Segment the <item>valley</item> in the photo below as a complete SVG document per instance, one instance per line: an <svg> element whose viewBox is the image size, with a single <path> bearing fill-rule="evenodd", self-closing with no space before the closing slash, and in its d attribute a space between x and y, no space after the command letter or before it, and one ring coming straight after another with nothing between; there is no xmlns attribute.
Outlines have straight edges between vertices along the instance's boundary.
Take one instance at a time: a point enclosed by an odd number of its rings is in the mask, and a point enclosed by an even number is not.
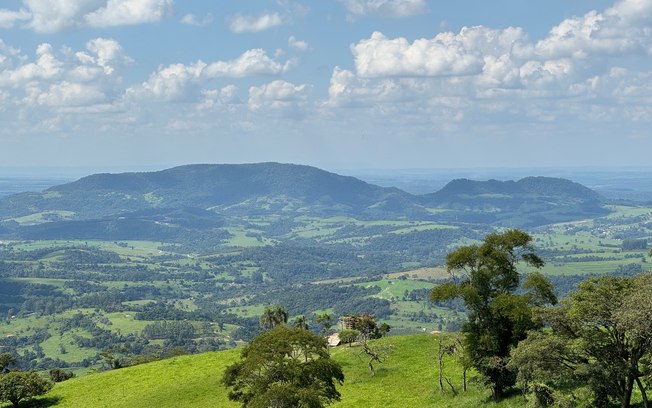
<svg viewBox="0 0 652 408"><path fill-rule="evenodd" d="M182 354L233 348L252 338L259 331L258 318L267 305L284 304L293 319L304 314L315 331L322 329L313 318L318 312L339 315L367 312L391 326L391 335L458 330L465 318L465 308L457 303L432 304L428 299L430 288L448 277L443 265L447 253L459 246L477 242L490 232L519 227L531 234L559 295L564 297L586 276L608 274L629 276L648 270L648 243L652 238L652 206L634 202L611 202L585 187L560 179L530 178L523 182L486 182L454 181L435 194L417 196L391 188L382 188L312 168L272 164L237 168L184 167L176 172L92 176L70 184L53 187L41 193L23 193L0 200L0 300L0 351L16 352L20 368L44 370L59 366L79 374ZM232 190L242 179L259 181L245 193ZM193 174L192 185L181 181Z"/></svg>

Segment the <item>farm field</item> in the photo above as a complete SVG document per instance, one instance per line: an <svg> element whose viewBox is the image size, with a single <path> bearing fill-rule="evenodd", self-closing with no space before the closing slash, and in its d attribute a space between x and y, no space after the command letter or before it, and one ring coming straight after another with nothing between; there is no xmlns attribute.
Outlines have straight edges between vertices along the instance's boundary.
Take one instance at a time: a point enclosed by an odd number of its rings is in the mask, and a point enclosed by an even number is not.
<svg viewBox="0 0 652 408"><path fill-rule="evenodd" d="M179 349L191 353L232 347L252 337L258 330L258 318L267 305L282 304L288 308L291 321L304 314L315 331L321 328L314 320L315 313L349 314L366 309L391 326L390 335L458 330L464 320L464 310L429 303L429 289L450 276L443 266L446 253L458 246L473 244L495 228L476 224L399 220L366 220L348 216L319 217L302 215L294 217L262 215L227 219L225 228L229 235L219 246L207 251L181 244L139 240L57 240L3 241L0 245L0 278L8 287L1 306L5 318L0 321L0 350L14 349L22 356L25 367L43 370L57 365L79 373L107 369L107 352L125 364L138 357L159 358ZM560 296L570 292L583 277L598 274L633 274L650 269L647 247L652 240L652 206L609 206L612 212L602 217L542 226L526 230L534 236L536 247L547 264L541 270L553 278Z"/></svg>

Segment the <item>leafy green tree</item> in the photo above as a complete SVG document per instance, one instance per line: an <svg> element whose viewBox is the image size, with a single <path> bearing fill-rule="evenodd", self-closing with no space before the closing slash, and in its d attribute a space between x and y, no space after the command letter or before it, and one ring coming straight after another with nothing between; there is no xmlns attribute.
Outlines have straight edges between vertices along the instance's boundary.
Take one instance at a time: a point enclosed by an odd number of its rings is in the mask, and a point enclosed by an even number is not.
<svg viewBox="0 0 652 408"><path fill-rule="evenodd" d="M315 320L318 324L322 325L322 335L327 335L333 325L333 319L332 315L327 313L322 313L324 314L316 315Z"/></svg>
<svg viewBox="0 0 652 408"><path fill-rule="evenodd" d="M262 315L260 316L259 321L261 328L268 330L283 324L287 324L288 320L288 312L283 306L279 305L275 305L266 307Z"/></svg>
<svg viewBox="0 0 652 408"><path fill-rule="evenodd" d="M648 273L634 278L612 277L592 278L581 283L576 291L558 307L545 309L540 312L541 318L549 327L547 331L533 332L515 349L510 364L518 368L518 381L524 390L534 394L534 399L541 399L541 389L550 394L549 401L578 399L574 396L587 387L593 396L593 406L606 406L612 402L618 402L622 408L630 408L633 389L638 387L645 408L650 407L647 392L651 383L652 365L652 274Z"/></svg>
<svg viewBox="0 0 652 408"><path fill-rule="evenodd" d="M367 313L363 313L353 316L352 327L355 330L359 331L360 337L367 340L370 339L377 339L382 337L390 331L391 327L387 323L377 324L373 315Z"/></svg>
<svg viewBox="0 0 652 408"><path fill-rule="evenodd" d="M343 329L339 334L340 341L343 343L351 345L360 336L360 332L358 330L350 329Z"/></svg>
<svg viewBox="0 0 652 408"><path fill-rule="evenodd" d="M294 321L293 322L293 327L299 328L301 329L308 330L309 328L308 320L307 319L304 315L299 315L301 316L296 317Z"/></svg>
<svg viewBox="0 0 652 408"><path fill-rule="evenodd" d="M56 383L57 382L62 382L74 377L74 373L70 371L66 371L60 368L54 368L49 370L49 375L51 380Z"/></svg>
<svg viewBox="0 0 652 408"><path fill-rule="evenodd" d="M521 340L525 338L527 331L536 327L532 314L532 306L547 303L556 303L556 297L547 279L539 273L531 273L522 285L528 290L522 294L515 294L521 283L521 276L517 267L521 263L538 268L542 267L544 263L534 250L531 236L522 231L515 229L488 235L480 245L463 246L447 255L447 268L452 278L451 282L436 286L431 293L431 299L438 302L458 298L462 298L469 310L468 321L464 324L462 330L465 335L464 343L472 364L484 377L487 384L491 386L494 399L502 397L506 389L515 384L516 372L506 366L511 349Z"/></svg>
<svg viewBox="0 0 652 408"><path fill-rule="evenodd" d="M14 364L15 363L15 359L11 353L1 353L0 356L0 373L4 373L8 371L10 366Z"/></svg>
<svg viewBox="0 0 652 408"><path fill-rule="evenodd" d="M18 407L20 402L24 399L44 394L52 388L52 383L42 378L35 372L13 371L0 375L0 401L10 401L14 407Z"/></svg>
<svg viewBox="0 0 652 408"><path fill-rule="evenodd" d="M325 339L307 330L280 325L255 337L250 344L243 349L242 360L226 368L222 381L230 389L229 396L231 400L241 402L243 407L252 408L283 407L310 407L319 408L336 401L340 400L340 394L336 388L336 384L343 384L344 376L339 364L330 359Z"/></svg>

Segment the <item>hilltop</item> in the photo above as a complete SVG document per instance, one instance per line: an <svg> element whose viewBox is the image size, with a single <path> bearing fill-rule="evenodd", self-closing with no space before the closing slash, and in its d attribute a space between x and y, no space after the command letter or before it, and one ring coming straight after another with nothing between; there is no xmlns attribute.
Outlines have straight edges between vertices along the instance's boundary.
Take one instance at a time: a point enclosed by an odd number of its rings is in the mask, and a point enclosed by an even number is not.
<svg viewBox="0 0 652 408"><path fill-rule="evenodd" d="M236 361L239 357L240 348L225 351L178 357L147 364L89 375L57 384L53 390L43 398L55 403L50 406L63 408L83 406L87 408L102 407L156 407L161 408L185 406L200 407L236 407L240 405L227 400L227 390L220 384L220 379L226 366ZM345 384L339 388L342 395L342 401L331 406L335 408L378 407L462 407L483 405L489 407L520 407L526 404L521 396L512 397L500 403L487 402L488 392L477 385L471 385L469 391L455 397L449 392L441 393L438 388L436 361L437 337L429 334L391 337L380 340L394 345L394 351L386 362L379 366L375 377L370 376L365 359L361 357L359 347L338 347L332 351L333 358L342 365L345 375ZM451 358L446 361L446 372L455 384L461 382L461 371Z"/></svg>
<svg viewBox="0 0 652 408"><path fill-rule="evenodd" d="M530 177L515 181L476 181L464 179L453 180L439 191L421 196L410 194L397 188L376 186L353 177L339 175L309 166L274 163L250 164L211 164L189 165L153 172L90 175L73 182L52 187L42 192L27 192L0 198L0 236L22 239L144 239L164 241L178 241L192 236L196 240L200 231L208 231L211 236L220 238L227 217L275 215L292 218L303 215L322 217L345 216L368 220L398 219L472 223L513 226L534 226L593 217L606 214L600 195L584 186L565 179L542 177Z"/></svg>
<svg viewBox="0 0 652 408"><path fill-rule="evenodd" d="M425 207L460 210L455 216L460 221L494 224L505 223L509 225L532 226L555 223L603 215L609 212L603 208L604 198L596 192L581 184L566 179L542 176L537 177L528 177L515 181L501 181L497 180L479 181L464 179L457 179L450 182L439 191L421 196Z"/></svg>

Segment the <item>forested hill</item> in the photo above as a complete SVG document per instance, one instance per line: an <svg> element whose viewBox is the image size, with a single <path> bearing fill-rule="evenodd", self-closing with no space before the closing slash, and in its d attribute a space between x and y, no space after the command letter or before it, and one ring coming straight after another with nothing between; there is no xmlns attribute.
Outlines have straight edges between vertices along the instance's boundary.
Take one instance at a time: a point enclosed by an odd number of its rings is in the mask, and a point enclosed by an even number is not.
<svg viewBox="0 0 652 408"><path fill-rule="evenodd" d="M525 226L539 225L604 215L609 211L603 207L603 197L596 192L580 184L566 179L547 177L528 177L515 181L501 181L497 180L477 181L466 179L457 179L450 182L440 190L434 193L421 196L423 205L430 208L453 209L465 212L456 216L458 220L472 220L476 222Z"/></svg>
<svg viewBox="0 0 652 408"><path fill-rule="evenodd" d="M28 193L15 195L0 201L0 216L24 216L36 210L64 210L74 212L77 220L111 215L124 211L141 211L145 209L193 207L231 213L256 211L275 212L299 210L318 213L341 213L382 212L385 205L397 207L401 213L415 201L413 196L395 188L385 188L366 183L353 177L342 176L312 167L300 165L272 163L252 164L188 165L155 172L108 174L95 174L67 184L53 187L42 193Z"/></svg>
<svg viewBox="0 0 652 408"><path fill-rule="evenodd" d="M592 217L606 213L598 194L582 185L564 179L540 177L530 177L515 181L475 181L463 179L452 181L438 192L420 196L415 196L396 188L380 187L355 178L340 175L309 166L273 163L254 164L188 165L155 172L108 174L96 174L40 192L22 193L0 198L0 237L39 239L63 238L134 239L173 240L180 236L190 237L195 230L211 230L219 233L226 217L261 216L281 216L291 220L300 215L323 217L342 215L370 220L404 219L516 226L533 226Z"/></svg>
<svg viewBox="0 0 652 408"><path fill-rule="evenodd" d="M354 208L363 208L392 196L409 196L409 194L394 188L385 188L369 184L353 177L343 176L309 166L273 163L230 165L188 165L155 172L143 173L97 174L86 177L74 182L51 188L47 191L74 194L78 193L107 192L131 195L152 195L157 204L167 207L185 205L203 206L236 204L253 198L283 196L309 203L321 202L333 205L345 205Z"/></svg>

